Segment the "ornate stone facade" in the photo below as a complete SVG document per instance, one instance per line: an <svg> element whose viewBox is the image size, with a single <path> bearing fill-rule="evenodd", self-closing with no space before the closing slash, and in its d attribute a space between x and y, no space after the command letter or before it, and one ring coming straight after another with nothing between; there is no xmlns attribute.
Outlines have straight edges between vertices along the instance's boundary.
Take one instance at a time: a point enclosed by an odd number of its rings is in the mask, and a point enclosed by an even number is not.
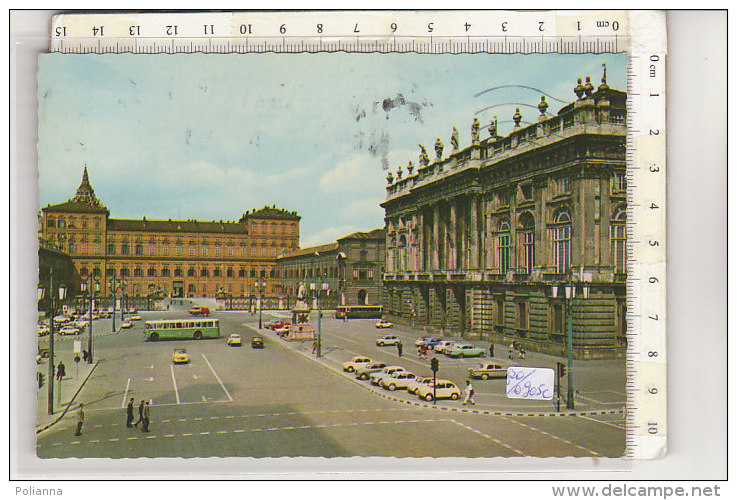
<svg viewBox="0 0 737 500"><path fill-rule="evenodd" d="M275 277L276 255L298 247L300 215L271 206L246 212L238 222L188 220L112 219L109 212L95 196L85 167L82 181L73 199L63 203L42 208L42 244L61 250L71 256L82 279L91 274L105 284L115 277L126 281L126 295L143 297L153 292L173 297L213 297L219 292L235 297L248 297L258 293L253 284L260 277ZM274 291L267 285L266 296Z"/></svg>
<svg viewBox="0 0 737 500"><path fill-rule="evenodd" d="M609 88L604 78L598 90L579 84L574 91L578 98L550 116L544 97L539 104L540 117L523 127L519 107L512 118L516 125L508 136L497 136L496 117L489 128L491 136L433 161L402 179L388 179L386 200L382 203L387 227L386 311L399 320L413 318L419 323L446 334L489 339L506 345L514 340L531 350L562 354L566 351L568 303L561 287L571 279L578 292L571 301L575 357L584 358L624 356L626 338L625 262L626 202L625 146L626 142L626 93Z"/></svg>

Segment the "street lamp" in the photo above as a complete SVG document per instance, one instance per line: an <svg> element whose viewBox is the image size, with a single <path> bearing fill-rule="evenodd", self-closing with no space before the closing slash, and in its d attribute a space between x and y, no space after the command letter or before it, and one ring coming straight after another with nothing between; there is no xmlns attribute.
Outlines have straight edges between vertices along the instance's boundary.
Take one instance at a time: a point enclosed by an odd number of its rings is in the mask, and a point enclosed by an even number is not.
<svg viewBox="0 0 737 500"><path fill-rule="evenodd" d="M115 278L115 270L113 270L113 277L108 284L112 291L112 306L113 310L112 315L112 332L115 333L115 311L117 296L117 290L121 285L121 280Z"/></svg>
<svg viewBox="0 0 737 500"><path fill-rule="evenodd" d="M50 307L50 321L48 371L48 414L51 415L54 413L53 399L54 391L54 339L55 333L54 322L54 318L56 314L56 307L53 284L53 268L49 268L49 291ZM60 302L65 299L67 289L64 284L60 284L58 290L58 298ZM43 300L46 291L43 285L39 284L38 289L38 297L39 301Z"/></svg>
<svg viewBox="0 0 737 500"><path fill-rule="evenodd" d="M317 344L317 352L316 350L317 357L321 357L321 319L322 315L321 308L321 299L322 291L330 289L328 283L323 282L323 278L322 273L317 273L317 283L310 283L310 289L316 292L317 296L318 316Z"/></svg>
<svg viewBox="0 0 737 500"><path fill-rule="evenodd" d="M262 320L263 298L263 291L267 284L263 278L261 281L256 281L255 284L258 290L259 294L259 329L262 329Z"/></svg>
<svg viewBox="0 0 737 500"><path fill-rule="evenodd" d="M88 363L92 364L92 347L93 343L92 339L93 333L93 322L92 313L94 306L94 297L95 293L100 291L100 285L99 281L95 281L93 291L92 282L92 273L88 275L89 283L81 282L81 289L83 293L87 292L89 299L89 306L88 310L89 326L88 351Z"/></svg>

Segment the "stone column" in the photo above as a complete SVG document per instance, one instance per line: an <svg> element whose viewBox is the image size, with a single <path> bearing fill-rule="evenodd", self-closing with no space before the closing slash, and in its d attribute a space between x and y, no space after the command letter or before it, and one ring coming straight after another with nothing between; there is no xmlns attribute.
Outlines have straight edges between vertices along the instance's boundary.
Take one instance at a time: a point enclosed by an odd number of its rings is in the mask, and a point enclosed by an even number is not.
<svg viewBox="0 0 737 500"><path fill-rule="evenodd" d="M470 249L470 261L467 267L470 269L477 269L479 265L478 230L478 201L476 196L472 195L469 202L470 214L470 225L468 238Z"/></svg>
<svg viewBox="0 0 737 500"><path fill-rule="evenodd" d="M425 242L425 225L424 210L422 207L418 212L418 222L417 226L418 232L418 252L416 266L416 270L426 270L426 265L424 260Z"/></svg>
<svg viewBox="0 0 737 500"><path fill-rule="evenodd" d="M446 260L447 262L446 268L451 269L457 269L457 258L459 249L458 226L458 204L457 199L452 199L450 202L450 225L448 233L447 242L449 249Z"/></svg>
<svg viewBox="0 0 737 500"><path fill-rule="evenodd" d="M432 270L440 270L439 248L440 246L440 208L438 203L435 203L433 207L433 231L431 244L432 262Z"/></svg>

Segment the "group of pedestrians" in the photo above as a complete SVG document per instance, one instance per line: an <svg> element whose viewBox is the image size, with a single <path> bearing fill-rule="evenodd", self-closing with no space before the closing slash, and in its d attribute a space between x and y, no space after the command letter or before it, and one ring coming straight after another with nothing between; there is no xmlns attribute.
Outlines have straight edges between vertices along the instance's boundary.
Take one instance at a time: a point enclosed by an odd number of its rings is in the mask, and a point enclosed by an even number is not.
<svg viewBox="0 0 737 500"><path fill-rule="evenodd" d="M137 427L139 423L142 424L142 432L150 432L149 428L150 422L150 401L141 399L138 409L138 420L133 424L134 416L134 398L131 397L127 406L126 413L127 416L126 427L130 428L133 427Z"/></svg>
<svg viewBox="0 0 737 500"><path fill-rule="evenodd" d="M519 360L525 359L526 355L526 351L524 347L520 345L518 345L516 341L511 341L509 348L509 353L508 355L509 359L514 359L515 355Z"/></svg>

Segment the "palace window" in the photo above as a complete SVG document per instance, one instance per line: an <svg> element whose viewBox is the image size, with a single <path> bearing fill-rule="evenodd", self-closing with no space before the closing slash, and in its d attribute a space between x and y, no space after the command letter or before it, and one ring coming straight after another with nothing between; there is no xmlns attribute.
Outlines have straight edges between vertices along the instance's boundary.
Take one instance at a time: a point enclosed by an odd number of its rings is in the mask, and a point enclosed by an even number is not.
<svg viewBox="0 0 737 500"><path fill-rule="evenodd" d="M107 276L111 277L115 275L115 272L113 268L107 268L106 271L106 276Z"/></svg>
<svg viewBox="0 0 737 500"><path fill-rule="evenodd" d="M533 187L532 183L528 183L526 184L520 185L520 191L519 189L520 195L522 200L531 200L533 196Z"/></svg>
<svg viewBox="0 0 737 500"><path fill-rule="evenodd" d="M191 266L188 270L187 275L189 277L195 277L196 275L196 270L192 267Z"/></svg>
<svg viewBox="0 0 737 500"><path fill-rule="evenodd" d="M202 255L207 257L208 249L207 245L202 245Z"/></svg>
<svg viewBox="0 0 737 500"><path fill-rule="evenodd" d="M86 254L87 252L87 243L86 241L82 241L81 246L81 253Z"/></svg>
<svg viewBox="0 0 737 500"><path fill-rule="evenodd" d="M143 277L143 271L140 267L136 267L134 270L134 276L137 277Z"/></svg>
<svg viewBox="0 0 737 500"><path fill-rule="evenodd" d="M48 219L47 222L47 227L49 228L53 228L57 225L56 224L54 219Z"/></svg>
<svg viewBox="0 0 737 500"><path fill-rule="evenodd" d="M183 275L183 271L180 267L176 267L178 268L175 268L174 275L176 277L182 277Z"/></svg>
<svg viewBox="0 0 737 500"><path fill-rule="evenodd" d="M108 243L108 248L107 250L108 254L113 255L116 253L116 247L114 243Z"/></svg>
<svg viewBox="0 0 737 500"><path fill-rule="evenodd" d="M220 256L220 246L219 244L215 244L215 256Z"/></svg>
<svg viewBox="0 0 737 500"><path fill-rule="evenodd" d="M228 245L228 256L233 256L234 254L234 249L233 245Z"/></svg>
<svg viewBox="0 0 737 500"><path fill-rule="evenodd" d="M200 275L202 277L209 277L209 270L206 268L201 268Z"/></svg>
<svg viewBox="0 0 737 500"><path fill-rule="evenodd" d="M626 176L624 172L615 172L614 175L613 187L613 191L617 192L621 192L626 191Z"/></svg>
<svg viewBox="0 0 737 500"><path fill-rule="evenodd" d="M555 183L556 185L556 194L561 195L570 193L571 190L570 177L564 176L556 179Z"/></svg>
<svg viewBox="0 0 737 500"><path fill-rule="evenodd" d="M517 326L519 329L526 330L528 327L528 319L527 302L521 301L517 303Z"/></svg>
<svg viewBox="0 0 737 500"><path fill-rule="evenodd" d="M121 246L121 253L124 255L128 255L129 253L129 246L127 243L123 243Z"/></svg>
<svg viewBox="0 0 737 500"><path fill-rule="evenodd" d="M82 267L80 270L80 275L83 276L87 276L88 272L88 269L86 267Z"/></svg>
<svg viewBox="0 0 737 500"><path fill-rule="evenodd" d="M196 248L195 244L190 244L189 249L190 256L195 256L196 254Z"/></svg>
<svg viewBox="0 0 737 500"><path fill-rule="evenodd" d="M504 316L504 299L500 298L495 300L495 324L500 326L504 325L505 321Z"/></svg>
<svg viewBox="0 0 737 500"><path fill-rule="evenodd" d="M141 244L136 244L135 247L135 255L143 255L143 245Z"/></svg>
<svg viewBox="0 0 737 500"><path fill-rule="evenodd" d="M563 303L553 303L551 307L551 333L558 335L563 335L566 331L566 326L565 309Z"/></svg>
<svg viewBox="0 0 737 500"><path fill-rule="evenodd" d="M369 269L368 272L368 279L373 279L373 269Z"/></svg>
<svg viewBox="0 0 737 500"><path fill-rule="evenodd" d="M226 272L227 273L227 277L231 278L234 277L234 272L233 268L229 267Z"/></svg>
<svg viewBox="0 0 737 500"><path fill-rule="evenodd" d="M68 247L68 251L70 254L74 254L76 251L76 247L74 243L72 242L70 242Z"/></svg>
<svg viewBox="0 0 737 500"><path fill-rule="evenodd" d="M176 254L178 255L182 255L182 246L181 244L177 244L176 247Z"/></svg>
<svg viewBox="0 0 737 500"><path fill-rule="evenodd" d="M63 219L59 219L58 224L58 228L65 228L66 226L66 221Z"/></svg>
<svg viewBox="0 0 737 500"><path fill-rule="evenodd" d="M155 244L149 244L149 255L153 255L156 253L156 249Z"/></svg>
<svg viewBox="0 0 737 500"><path fill-rule="evenodd" d="M522 252L521 259L520 259L522 271L526 274L530 274L534 266L535 256L534 231L535 225L534 216L529 212L525 212L520 216L519 223L520 221L519 239Z"/></svg>
<svg viewBox="0 0 737 500"><path fill-rule="evenodd" d="M126 267L122 267L120 270L120 276L123 277L127 277L131 274L129 274L129 269Z"/></svg>
<svg viewBox="0 0 737 500"><path fill-rule="evenodd" d="M150 277L155 277L156 275L156 271L154 267L149 267L147 272L147 276Z"/></svg>
<svg viewBox="0 0 737 500"><path fill-rule="evenodd" d="M213 271L213 276L216 277L220 277L221 275L221 271L219 267L215 267Z"/></svg>
<svg viewBox="0 0 737 500"><path fill-rule="evenodd" d="M500 272L504 274L508 271L510 263L510 255L511 243L510 226L508 220L502 220L499 225L499 231L500 233L497 239L498 263Z"/></svg>
<svg viewBox="0 0 737 500"><path fill-rule="evenodd" d="M255 269L251 269L250 272L250 277L254 278L255 276L256 278L256 273Z"/></svg>
<svg viewBox="0 0 737 500"><path fill-rule="evenodd" d="M570 266L571 225L571 218L566 210L560 212L555 216L554 221L555 225L552 230L554 262L557 273L567 273Z"/></svg>
<svg viewBox="0 0 737 500"><path fill-rule="evenodd" d="M612 217L610 230L611 240L611 248L612 262L616 273L622 273L626 272L626 211L625 207L621 205L616 208Z"/></svg>
<svg viewBox="0 0 737 500"><path fill-rule="evenodd" d="M100 252L100 243L98 242L94 242L94 253L96 253L96 254Z"/></svg>
<svg viewBox="0 0 737 500"><path fill-rule="evenodd" d="M88 228L87 227L87 220L86 218L82 218L81 221L81 227L84 229Z"/></svg>
<svg viewBox="0 0 737 500"><path fill-rule="evenodd" d="M95 218L94 223L95 228L98 229L100 228L100 220L99 218Z"/></svg>
<svg viewBox="0 0 737 500"><path fill-rule="evenodd" d="M93 277L99 277L101 274L101 269L97 267L96 267L94 268L93 269Z"/></svg>
<svg viewBox="0 0 737 500"><path fill-rule="evenodd" d="M244 268L240 268L238 272L238 276L242 278L246 277L246 269Z"/></svg>
<svg viewBox="0 0 737 500"><path fill-rule="evenodd" d="M164 277L169 277L170 275L170 269L167 267L163 267L161 270L161 276Z"/></svg>

